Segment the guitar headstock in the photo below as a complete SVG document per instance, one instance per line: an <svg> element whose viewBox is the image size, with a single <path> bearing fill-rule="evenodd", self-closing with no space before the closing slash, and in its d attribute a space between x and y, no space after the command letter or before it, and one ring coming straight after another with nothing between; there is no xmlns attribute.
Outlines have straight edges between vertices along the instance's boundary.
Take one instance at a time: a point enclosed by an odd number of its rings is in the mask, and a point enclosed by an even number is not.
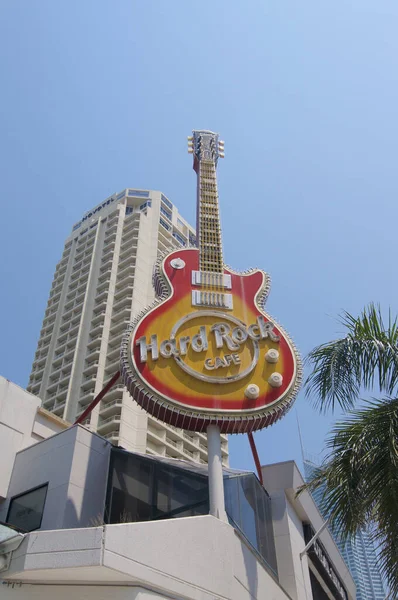
<svg viewBox="0 0 398 600"><path fill-rule="evenodd" d="M194 155L194 161L210 161L217 164L218 158L224 158L224 142L219 139L219 135L210 131L202 130L193 130L192 136L188 136L188 152Z"/></svg>

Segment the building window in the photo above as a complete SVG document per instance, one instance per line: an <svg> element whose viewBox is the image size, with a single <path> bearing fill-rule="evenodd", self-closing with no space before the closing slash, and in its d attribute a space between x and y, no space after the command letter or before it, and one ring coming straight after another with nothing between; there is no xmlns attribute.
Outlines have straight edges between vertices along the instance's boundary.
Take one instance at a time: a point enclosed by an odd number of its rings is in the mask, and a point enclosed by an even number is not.
<svg viewBox="0 0 398 600"><path fill-rule="evenodd" d="M196 236L190 232L189 235L189 242L191 246L196 246Z"/></svg>
<svg viewBox="0 0 398 600"><path fill-rule="evenodd" d="M14 497L11 499L7 517L7 523L27 532L39 529L41 525L45 502L48 488L48 484L46 484Z"/></svg>
<svg viewBox="0 0 398 600"><path fill-rule="evenodd" d="M73 226L73 231L77 230L81 225L82 223L80 222L76 224Z"/></svg>
<svg viewBox="0 0 398 600"><path fill-rule="evenodd" d="M186 242L182 236L175 232L174 231L173 236L182 246L186 246Z"/></svg>
<svg viewBox="0 0 398 600"><path fill-rule="evenodd" d="M123 190L123 192L119 193L116 198L118 199L116 200L119 200L125 196L125 194L126 190Z"/></svg>
<svg viewBox="0 0 398 600"><path fill-rule="evenodd" d="M161 206L160 208L160 212L165 216L171 221L172 217L172 214Z"/></svg>
<svg viewBox="0 0 398 600"><path fill-rule="evenodd" d="M160 224L167 230L171 230L171 226L167 223L161 218L160 219Z"/></svg>
<svg viewBox="0 0 398 600"><path fill-rule="evenodd" d="M140 210L144 210L145 208L153 206L152 205L152 201L148 201L140 205Z"/></svg>
<svg viewBox="0 0 398 600"><path fill-rule="evenodd" d="M161 199L166 205L167 206L172 210L173 206L173 205L162 193L161 195Z"/></svg>
<svg viewBox="0 0 398 600"><path fill-rule="evenodd" d="M128 196L147 198L149 197L149 193L148 191L144 191L128 189Z"/></svg>
<svg viewBox="0 0 398 600"><path fill-rule="evenodd" d="M132 213L133 213L134 208L130 206L127 206L126 209L126 215L128 215Z"/></svg>

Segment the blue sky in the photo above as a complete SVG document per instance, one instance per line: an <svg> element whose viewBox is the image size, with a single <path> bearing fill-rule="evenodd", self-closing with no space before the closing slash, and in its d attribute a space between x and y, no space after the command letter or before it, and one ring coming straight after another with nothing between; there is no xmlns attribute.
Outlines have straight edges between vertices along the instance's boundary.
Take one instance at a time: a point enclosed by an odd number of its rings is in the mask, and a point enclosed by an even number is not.
<svg viewBox="0 0 398 600"><path fill-rule="evenodd" d="M72 225L84 212L111 194L127 187L163 190L192 223L195 217L195 180L185 142L193 127L217 130L225 141L226 157L218 169L225 260L237 270L259 265L270 273L273 283L267 309L292 335L304 356L314 345L336 337L341 330L335 318L343 308L355 314L372 300L397 312L397 223L398 79L398 5L395 0L332 2L285 0L239 2L203 0L199 3L126 0L4 0L0 5L0 74L1 78L0 145L1 234L0 373L23 387L27 383L55 266ZM320 417L301 393L292 412L278 424L255 435L262 463L301 458L295 413L300 419L304 446L313 454L320 452L334 415ZM254 469L246 436L234 436L230 444L231 466Z"/></svg>

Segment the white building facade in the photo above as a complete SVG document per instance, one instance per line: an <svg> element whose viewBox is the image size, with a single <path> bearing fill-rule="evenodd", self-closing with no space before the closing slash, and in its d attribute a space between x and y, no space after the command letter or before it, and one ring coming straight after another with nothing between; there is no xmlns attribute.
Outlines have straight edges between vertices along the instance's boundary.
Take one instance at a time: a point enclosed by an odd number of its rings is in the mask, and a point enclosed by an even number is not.
<svg viewBox="0 0 398 600"><path fill-rule="evenodd" d="M27 390L40 397L44 408L70 422L74 422L119 369L120 344L123 333L134 316L154 300L152 281L153 268L159 254L176 248L196 244L195 231L179 214L177 209L163 193L155 191L127 189L110 197L83 216L82 220L75 224L65 244L61 259L57 265ZM164 424L146 413L133 401L121 383L114 385L84 423L110 441L127 449L159 456L182 458L201 463L207 462L207 435L183 431ZM223 463L228 464L228 439L223 435L222 443Z"/></svg>

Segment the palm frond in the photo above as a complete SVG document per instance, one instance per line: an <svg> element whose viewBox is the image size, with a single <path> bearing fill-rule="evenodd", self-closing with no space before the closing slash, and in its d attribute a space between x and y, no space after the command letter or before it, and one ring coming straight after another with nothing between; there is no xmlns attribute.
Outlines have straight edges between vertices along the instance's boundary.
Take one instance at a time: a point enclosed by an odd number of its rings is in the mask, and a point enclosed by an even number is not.
<svg viewBox="0 0 398 600"><path fill-rule="evenodd" d="M377 386L380 391L390 395L394 393L398 383L398 321L389 314L388 325L384 324L380 309L371 303L358 318L354 317L347 312L342 315L341 322L347 331L345 337L319 346L313 349L306 358L306 363L311 366L312 370L305 383L306 396L315 395L314 405L322 412L335 408L336 404L345 411L352 408L357 400L361 388L370 389Z"/></svg>
<svg viewBox="0 0 398 600"><path fill-rule="evenodd" d="M312 479L303 489L313 490L319 488L323 490L322 509L324 513L330 516L331 527L344 539L371 523L376 525L375 535L380 547L380 567L389 582L392 593L398 595L398 397L366 402L366 407L352 412L345 421L336 424L328 441L329 455Z"/></svg>

